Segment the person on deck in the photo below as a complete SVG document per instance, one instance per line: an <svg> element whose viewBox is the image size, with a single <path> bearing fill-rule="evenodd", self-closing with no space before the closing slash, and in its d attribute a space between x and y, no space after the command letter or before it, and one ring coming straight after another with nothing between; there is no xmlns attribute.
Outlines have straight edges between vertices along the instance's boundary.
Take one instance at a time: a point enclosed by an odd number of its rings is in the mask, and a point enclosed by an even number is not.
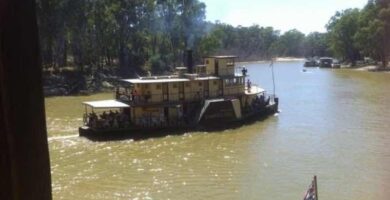
<svg viewBox="0 0 390 200"><path fill-rule="evenodd" d="M243 76L246 76L247 72L247 69L244 67L243 66L242 72Z"/></svg>
<svg viewBox="0 0 390 200"><path fill-rule="evenodd" d="M130 93L131 97L131 100L134 101L134 90L132 89Z"/></svg>
<svg viewBox="0 0 390 200"><path fill-rule="evenodd" d="M119 99L120 98L120 94L119 89L120 88L116 87L116 94L115 92L116 96L116 99Z"/></svg>
<svg viewBox="0 0 390 200"><path fill-rule="evenodd" d="M115 128L119 128L119 126L118 122L116 118L114 118L113 121L112 127Z"/></svg>
<svg viewBox="0 0 390 200"><path fill-rule="evenodd" d="M106 115L108 114L104 111L100 117L102 118L100 119L106 119L108 115Z"/></svg>
<svg viewBox="0 0 390 200"><path fill-rule="evenodd" d="M137 101L137 92L135 89L131 91L132 100L135 102Z"/></svg>

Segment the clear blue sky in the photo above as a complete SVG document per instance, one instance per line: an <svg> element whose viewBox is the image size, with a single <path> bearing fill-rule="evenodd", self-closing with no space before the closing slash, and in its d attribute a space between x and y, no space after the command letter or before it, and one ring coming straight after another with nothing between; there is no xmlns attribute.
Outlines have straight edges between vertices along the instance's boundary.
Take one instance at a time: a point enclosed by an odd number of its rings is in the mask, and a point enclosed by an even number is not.
<svg viewBox="0 0 390 200"><path fill-rule="evenodd" d="M206 4L206 20L213 22L217 20L236 26L240 25L245 26L249 26L255 24L262 26L271 26L283 32L295 28L306 34L314 31L325 32L325 26L328 22L330 17L334 15L336 11L340 11L349 8L363 8L367 1L368 0L199 0Z"/></svg>

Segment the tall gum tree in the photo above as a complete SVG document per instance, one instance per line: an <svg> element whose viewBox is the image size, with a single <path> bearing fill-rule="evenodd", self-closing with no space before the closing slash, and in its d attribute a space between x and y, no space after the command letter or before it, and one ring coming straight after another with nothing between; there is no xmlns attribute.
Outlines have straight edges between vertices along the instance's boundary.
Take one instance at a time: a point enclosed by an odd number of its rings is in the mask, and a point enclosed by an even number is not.
<svg viewBox="0 0 390 200"><path fill-rule="evenodd" d="M364 54L373 58L376 60L380 60L382 64L381 67L383 68L387 66L390 48L390 7L390 3L382 0L383 1L369 1L362 11L359 18L359 22L360 28L357 32L354 38L358 47L359 47Z"/></svg>

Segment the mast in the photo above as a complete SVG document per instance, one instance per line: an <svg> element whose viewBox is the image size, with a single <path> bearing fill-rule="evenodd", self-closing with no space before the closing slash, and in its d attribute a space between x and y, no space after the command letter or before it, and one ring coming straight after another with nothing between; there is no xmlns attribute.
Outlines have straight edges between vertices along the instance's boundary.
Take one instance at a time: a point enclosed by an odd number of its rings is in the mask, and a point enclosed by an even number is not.
<svg viewBox="0 0 390 200"><path fill-rule="evenodd" d="M273 93L274 97L276 94L275 90L276 92L275 83L274 70L273 63L273 59L271 56L271 61L270 65L272 73L273 88Z"/></svg>

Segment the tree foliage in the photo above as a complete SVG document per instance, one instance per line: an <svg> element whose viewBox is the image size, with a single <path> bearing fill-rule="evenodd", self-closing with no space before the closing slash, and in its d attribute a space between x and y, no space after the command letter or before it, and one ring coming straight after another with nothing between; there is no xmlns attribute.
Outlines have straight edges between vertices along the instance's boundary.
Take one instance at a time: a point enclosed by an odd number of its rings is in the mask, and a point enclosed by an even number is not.
<svg viewBox="0 0 390 200"><path fill-rule="evenodd" d="M361 12L357 9L348 9L341 12L337 12L336 15L331 18L327 26L329 34L330 46L335 55L345 60L355 63L361 57L359 51L355 42L354 37L359 28L358 20Z"/></svg>
<svg viewBox="0 0 390 200"><path fill-rule="evenodd" d="M272 46L279 38L279 31L275 30L271 27L261 27L258 25L253 25L249 27L241 27L243 26L234 27L228 24L226 24L217 22L211 25L210 31L211 32L207 35L217 41L213 44L216 54L231 54L238 55L241 59L246 60L257 60L261 59L268 58L272 55Z"/></svg>
<svg viewBox="0 0 390 200"><path fill-rule="evenodd" d="M337 56L345 60L353 63L364 56L370 57L374 59L382 62L382 67L386 67L388 62L390 47L390 0L369 0L366 6L362 10L354 9L348 9L341 12L337 12L331 19L327 27L329 34L329 40L331 51Z"/></svg>
<svg viewBox="0 0 390 200"><path fill-rule="evenodd" d="M288 31L280 37L278 41L273 47L275 51L279 53L280 56L299 56L303 55L303 44L305 36L304 34L295 29Z"/></svg>
<svg viewBox="0 0 390 200"><path fill-rule="evenodd" d="M141 0L123 1L101 0L97 1L75 0L38 0L37 5L42 53L42 59L44 66L58 68L71 64L76 65L80 70L89 69L99 70L104 66L115 66L121 76L128 76L142 70L144 66L150 64L151 57L161 59L160 68L181 64L181 55L186 48L191 48L195 44L199 42L204 34L203 29L205 14L205 4L197 0Z"/></svg>
<svg viewBox="0 0 390 200"><path fill-rule="evenodd" d="M390 49L390 1L381 0L376 1L370 0L362 11L359 20L360 29L355 36L356 44L361 50L363 54L371 57L377 60L382 61L382 67L385 67L387 63Z"/></svg>
<svg viewBox="0 0 390 200"><path fill-rule="evenodd" d="M328 44L328 34L324 33L315 32L308 34L305 38L303 45L303 48L305 57L312 57L317 56L321 57L330 55L330 50Z"/></svg>

